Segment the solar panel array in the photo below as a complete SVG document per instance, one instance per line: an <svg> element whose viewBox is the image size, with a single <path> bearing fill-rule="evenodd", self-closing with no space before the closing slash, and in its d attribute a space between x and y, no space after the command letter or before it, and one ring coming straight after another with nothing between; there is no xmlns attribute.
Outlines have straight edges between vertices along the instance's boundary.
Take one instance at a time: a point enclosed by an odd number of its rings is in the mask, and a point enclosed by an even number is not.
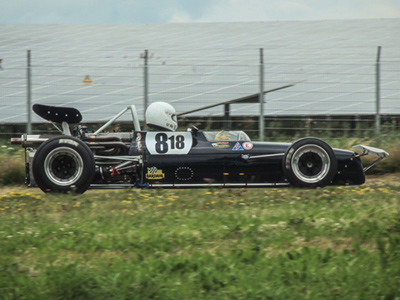
<svg viewBox="0 0 400 300"><path fill-rule="evenodd" d="M27 50L31 50L32 103L72 106L81 110L85 121L101 121L109 118L128 105L135 104L142 118L144 110L144 50L148 49L149 102L166 101L174 105L177 111L186 111L259 92L259 49L263 47L264 59L264 89L268 90L295 82L293 87L265 95L265 115L353 115L375 114L376 60L378 46L382 46L381 65L381 114L400 114L400 19L371 20L306 21L241 23L141 24L109 25L0 25L0 123L19 123L27 121ZM256 103L231 105L231 115L258 115L260 106ZM198 115L224 115L221 106L194 113ZM82 84L87 75L92 82L92 86ZM41 121L39 117L33 115L33 122Z"/></svg>

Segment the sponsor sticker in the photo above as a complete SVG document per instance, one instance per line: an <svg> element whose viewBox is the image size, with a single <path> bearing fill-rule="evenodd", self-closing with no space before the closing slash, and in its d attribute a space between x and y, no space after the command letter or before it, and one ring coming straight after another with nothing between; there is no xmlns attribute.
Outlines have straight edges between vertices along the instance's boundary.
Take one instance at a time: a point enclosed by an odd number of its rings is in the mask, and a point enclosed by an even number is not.
<svg viewBox="0 0 400 300"><path fill-rule="evenodd" d="M244 142L242 145L245 150L251 150L253 147L253 143L249 142Z"/></svg>
<svg viewBox="0 0 400 300"><path fill-rule="evenodd" d="M146 178L150 180L157 180L165 178L165 175L162 170L157 169L157 167L148 167L147 170Z"/></svg>
<svg viewBox="0 0 400 300"><path fill-rule="evenodd" d="M242 146L238 141L232 149L234 151L243 151L244 150Z"/></svg>
<svg viewBox="0 0 400 300"><path fill-rule="evenodd" d="M229 148L229 142L216 142L212 143L212 146L215 148L223 149L225 148Z"/></svg>

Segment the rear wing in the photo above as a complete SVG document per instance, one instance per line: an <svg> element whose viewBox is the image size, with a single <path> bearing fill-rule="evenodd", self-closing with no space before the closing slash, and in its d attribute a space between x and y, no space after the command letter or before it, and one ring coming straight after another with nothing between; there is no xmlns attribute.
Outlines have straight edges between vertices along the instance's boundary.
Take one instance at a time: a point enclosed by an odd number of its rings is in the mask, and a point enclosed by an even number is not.
<svg viewBox="0 0 400 300"><path fill-rule="evenodd" d="M362 153L357 155L359 157L369 155L373 156L378 157L372 164L366 167L364 167L363 171L365 172L367 171L383 159L389 156L389 153L385 151L382 149L377 148L363 145L356 145L352 147L352 148Z"/></svg>

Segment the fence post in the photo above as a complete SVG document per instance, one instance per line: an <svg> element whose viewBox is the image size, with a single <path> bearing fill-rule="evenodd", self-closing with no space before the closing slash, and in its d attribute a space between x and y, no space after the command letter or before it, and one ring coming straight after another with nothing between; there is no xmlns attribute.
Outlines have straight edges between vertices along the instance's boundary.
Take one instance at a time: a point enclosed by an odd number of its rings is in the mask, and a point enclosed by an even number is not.
<svg viewBox="0 0 400 300"><path fill-rule="evenodd" d="M375 126L375 133L376 141L379 145L380 141L381 128L380 108L380 64L381 46L378 46L377 56L376 63L376 105Z"/></svg>
<svg viewBox="0 0 400 300"><path fill-rule="evenodd" d="M32 133L32 129L31 110L31 52L29 49L27 52L27 124L26 131L27 129L27 134L31 134Z"/></svg>
<svg viewBox="0 0 400 300"><path fill-rule="evenodd" d="M260 81L259 86L259 102L260 106L259 125L259 137L260 141L264 141L264 65L263 52L263 48L260 48L260 72L259 76Z"/></svg>
<svg viewBox="0 0 400 300"><path fill-rule="evenodd" d="M144 55L144 108L143 117L144 123L146 118L145 116L146 110L148 106L148 51L146 48Z"/></svg>

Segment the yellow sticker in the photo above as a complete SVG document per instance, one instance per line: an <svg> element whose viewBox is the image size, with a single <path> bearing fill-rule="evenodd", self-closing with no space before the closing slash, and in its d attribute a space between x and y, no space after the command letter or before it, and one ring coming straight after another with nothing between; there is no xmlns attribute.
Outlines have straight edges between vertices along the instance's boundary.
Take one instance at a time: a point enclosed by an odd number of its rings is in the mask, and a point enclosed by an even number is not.
<svg viewBox="0 0 400 300"><path fill-rule="evenodd" d="M147 171L146 178L150 180L157 180L165 178L165 175L162 170L159 170L155 167L149 167L151 168L147 168Z"/></svg>

